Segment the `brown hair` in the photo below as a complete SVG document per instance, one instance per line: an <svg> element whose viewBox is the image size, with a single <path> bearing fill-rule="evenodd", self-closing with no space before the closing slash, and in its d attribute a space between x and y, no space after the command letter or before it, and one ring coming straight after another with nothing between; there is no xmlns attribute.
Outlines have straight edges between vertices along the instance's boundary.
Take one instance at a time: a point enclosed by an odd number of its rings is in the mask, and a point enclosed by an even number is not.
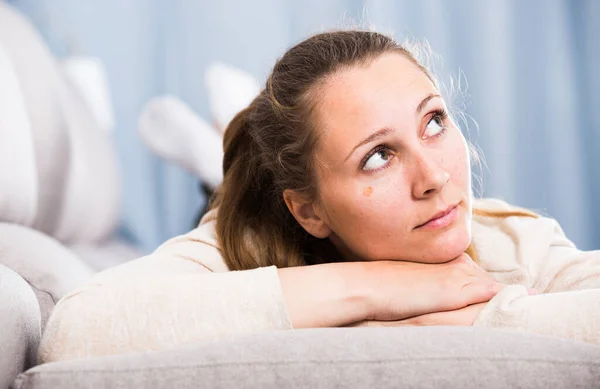
<svg viewBox="0 0 600 389"><path fill-rule="evenodd" d="M299 192L309 200L314 200L316 195L314 168L315 159L313 154L318 140L314 126L314 97L322 83L335 73L348 67L365 64L383 54L392 52L401 54L417 65L435 85L435 80L410 52L391 38L375 32L353 30L322 33L311 37L288 50L275 65L265 87L248 107L237 114L224 133L223 181L213 198L211 208L218 208L216 224L217 235L225 262L231 270L242 270L265 266L287 267L343 260L329 239L315 239L300 226L289 211L283 199L283 191L288 188Z"/></svg>

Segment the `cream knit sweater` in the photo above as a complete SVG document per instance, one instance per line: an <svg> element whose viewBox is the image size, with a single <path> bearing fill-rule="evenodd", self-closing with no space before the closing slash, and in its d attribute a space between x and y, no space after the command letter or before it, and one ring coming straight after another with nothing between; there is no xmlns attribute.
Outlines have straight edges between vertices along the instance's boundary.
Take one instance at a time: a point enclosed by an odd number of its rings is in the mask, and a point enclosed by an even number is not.
<svg viewBox="0 0 600 389"><path fill-rule="evenodd" d="M245 271L229 271L221 256L215 237L214 220L209 213L197 228L186 234L167 241L152 254L99 273L86 285L65 296L56 306L45 329L38 357L41 362L159 349L172 346L217 339L236 334L293 329L280 286L277 270L274 266ZM557 222L548 218L509 217L505 218L474 216L472 230L474 247L480 261L480 266L501 282L511 284L491 300L476 319L474 326L507 328L596 343L600 343L600 251L581 252L566 238ZM476 207L511 210L511 206L497 199L477 200ZM540 294L529 297L527 288L536 288Z"/></svg>

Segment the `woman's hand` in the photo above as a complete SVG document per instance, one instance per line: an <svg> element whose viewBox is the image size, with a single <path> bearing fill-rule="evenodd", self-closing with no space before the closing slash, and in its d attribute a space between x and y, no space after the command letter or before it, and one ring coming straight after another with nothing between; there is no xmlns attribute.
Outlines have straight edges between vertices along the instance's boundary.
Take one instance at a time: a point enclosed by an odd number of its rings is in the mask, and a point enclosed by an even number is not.
<svg viewBox="0 0 600 389"><path fill-rule="evenodd" d="M486 272L475 264L467 255L463 254L454 260L440 264L427 264L398 261L382 261L342 262L278 269L279 277L285 302L294 328L329 327L342 326L367 320L374 321L397 321L442 311L455 311L475 304L487 302L506 286L496 281Z"/></svg>
<svg viewBox="0 0 600 389"><path fill-rule="evenodd" d="M478 303L454 311L436 312L401 320L391 321L387 321L367 320L347 325L347 327L390 327L413 326L471 326L483 308L485 307L486 303Z"/></svg>
<svg viewBox="0 0 600 389"><path fill-rule="evenodd" d="M368 269L365 274L371 283L370 292L371 310L365 320L390 321L396 321L438 312L455 311L465 309L459 316L453 316L455 322L466 323L479 306L473 304L484 303L488 301L506 286L494 280L489 274L474 263L467 254L463 254L454 260L441 264L425 264L395 261L379 261L366 264ZM441 316L441 318L449 318L452 316Z"/></svg>
<svg viewBox="0 0 600 389"><path fill-rule="evenodd" d="M449 311L435 312L413 317L407 319L391 321L367 320L348 325L345 327L389 327L412 326L471 326L479 314L488 303L478 303L460 309ZM529 289L529 295L533 295L537 294L536 289Z"/></svg>

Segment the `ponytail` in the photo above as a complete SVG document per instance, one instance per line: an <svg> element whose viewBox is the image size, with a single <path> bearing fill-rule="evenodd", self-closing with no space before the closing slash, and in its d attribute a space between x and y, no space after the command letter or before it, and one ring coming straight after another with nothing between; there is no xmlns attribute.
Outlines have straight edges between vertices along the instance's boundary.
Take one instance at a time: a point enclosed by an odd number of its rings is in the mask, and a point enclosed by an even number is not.
<svg viewBox="0 0 600 389"><path fill-rule="evenodd" d="M216 192L210 208L218 208L216 224L217 234L224 259L230 270L245 270L260 267L274 265L281 267L297 266L305 264L300 253L301 249L292 243L294 239L294 231L289 231L284 227L286 223L282 223L282 218L292 218L276 188L272 171L268 168L269 162L265 160L250 121L253 105L237 114L226 129L224 136L223 182Z"/></svg>

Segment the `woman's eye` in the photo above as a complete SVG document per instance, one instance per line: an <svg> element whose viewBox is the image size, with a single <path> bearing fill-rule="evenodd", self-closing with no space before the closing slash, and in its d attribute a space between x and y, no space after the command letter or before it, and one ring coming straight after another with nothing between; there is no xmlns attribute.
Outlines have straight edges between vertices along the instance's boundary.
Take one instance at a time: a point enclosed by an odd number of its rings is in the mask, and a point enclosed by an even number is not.
<svg viewBox="0 0 600 389"><path fill-rule="evenodd" d="M376 170L386 165L392 156L390 152L386 149L381 149L376 151L373 155L369 157L362 169L368 171L372 170Z"/></svg>
<svg viewBox="0 0 600 389"><path fill-rule="evenodd" d="M427 125L426 129L425 134L427 138L430 137L437 135L442 132L445 128L442 117L439 115L434 115L431 119Z"/></svg>

